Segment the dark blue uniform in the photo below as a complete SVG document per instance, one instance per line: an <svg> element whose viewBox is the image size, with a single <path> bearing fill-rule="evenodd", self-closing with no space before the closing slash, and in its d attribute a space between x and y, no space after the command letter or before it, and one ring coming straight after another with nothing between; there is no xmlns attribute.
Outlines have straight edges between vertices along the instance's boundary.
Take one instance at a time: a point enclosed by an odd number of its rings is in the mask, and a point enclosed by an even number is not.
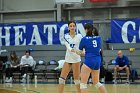
<svg viewBox="0 0 140 93"><path fill-rule="evenodd" d="M123 55L123 57L122 58L118 57L117 57L115 61L116 61L116 65L119 65L119 67L122 67L126 65L127 65L128 67L129 63L128 57Z"/></svg>
<svg viewBox="0 0 140 93"><path fill-rule="evenodd" d="M101 37L99 36L94 36L92 37L86 36L84 37L83 37L80 43L79 48L81 50L85 49L85 60L84 64L90 68L90 69L97 70L100 68L101 60L100 52L101 46Z"/></svg>

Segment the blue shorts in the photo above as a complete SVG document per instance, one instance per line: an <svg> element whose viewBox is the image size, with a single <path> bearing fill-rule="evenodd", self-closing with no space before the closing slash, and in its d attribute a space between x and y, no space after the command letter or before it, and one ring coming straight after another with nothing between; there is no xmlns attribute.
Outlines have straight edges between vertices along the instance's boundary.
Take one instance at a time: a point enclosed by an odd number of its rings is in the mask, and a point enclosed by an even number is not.
<svg viewBox="0 0 140 93"><path fill-rule="evenodd" d="M99 70L100 68L101 61L101 57L100 56L97 56L93 57L86 57L85 60L84 64L90 68L90 69L95 70Z"/></svg>

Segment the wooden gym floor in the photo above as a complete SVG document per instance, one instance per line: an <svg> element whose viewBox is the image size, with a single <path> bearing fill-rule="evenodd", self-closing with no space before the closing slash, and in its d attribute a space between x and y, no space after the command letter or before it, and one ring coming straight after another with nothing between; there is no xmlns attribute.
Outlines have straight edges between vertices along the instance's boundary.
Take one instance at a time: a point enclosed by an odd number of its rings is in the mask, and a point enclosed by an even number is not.
<svg viewBox="0 0 140 93"><path fill-rule="evenodd" d="M57 90L58 84L0 84L0 93L57 93ZM140 84L129 84L131 85L127 84L107 84L105 85L108 91L108 93L140 93ZM74 85L72 84L66 84L65 88L65 92L63 93L76 93L76 90ZM96 88L92 85L88 85L88 89L89 93L98 93L97 89L94 89Z"/></svg>

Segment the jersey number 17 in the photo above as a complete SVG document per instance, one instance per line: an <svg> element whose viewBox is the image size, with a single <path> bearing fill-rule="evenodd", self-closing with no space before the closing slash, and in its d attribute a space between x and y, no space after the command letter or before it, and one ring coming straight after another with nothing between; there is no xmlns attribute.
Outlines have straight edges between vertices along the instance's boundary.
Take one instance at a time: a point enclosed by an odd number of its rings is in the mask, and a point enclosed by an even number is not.
<svg viewBox="0 0 140 93"><path fill-rule="evenodd" d="M70 47L73 48L74 48L75 44L70 44Z"/></svg>

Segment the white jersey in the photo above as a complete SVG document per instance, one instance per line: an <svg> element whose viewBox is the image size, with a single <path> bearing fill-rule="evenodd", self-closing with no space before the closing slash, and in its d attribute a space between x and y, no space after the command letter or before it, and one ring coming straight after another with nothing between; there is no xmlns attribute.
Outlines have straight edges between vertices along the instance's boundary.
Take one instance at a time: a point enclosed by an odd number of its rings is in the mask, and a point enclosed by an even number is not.
<svg viewBox="0 0 140 93"><path fill-rule="evenodd" d="M69 63L76 63L81 61L81 59L80 55L78 55L75 53L71 52L72 49L77 50L79 50L79 45L82 38L82 35L80 34L76 34L74 38L71 37L69 33L67 35L66 33L64 37L65 41L65 44L66 48L67 48L65 57L65 61Z"/></svg>

